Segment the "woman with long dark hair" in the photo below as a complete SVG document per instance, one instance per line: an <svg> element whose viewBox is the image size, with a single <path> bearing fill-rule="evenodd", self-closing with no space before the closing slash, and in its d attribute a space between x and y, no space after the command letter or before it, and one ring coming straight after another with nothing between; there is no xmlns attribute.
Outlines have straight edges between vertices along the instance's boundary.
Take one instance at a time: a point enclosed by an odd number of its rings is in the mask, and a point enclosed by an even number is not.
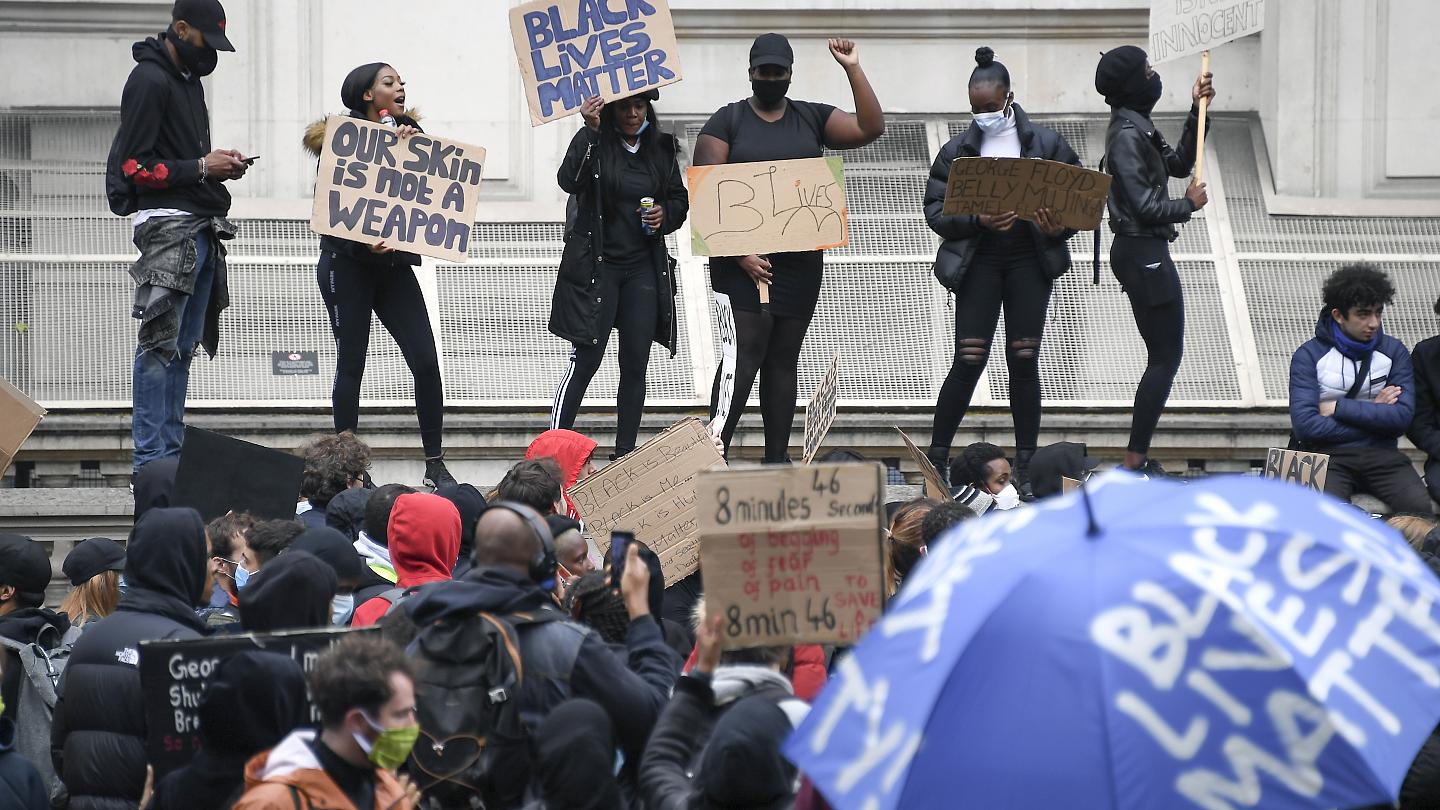
<svg viewBox="0 0 1440 810"><path fill-rule="evenodd" d="M1048 209L1039 209L1035 223L1019 220L1013 211L994 215L946 216L942 214L951 162L960 157L1037 158L1079 165L1078 155L1056 131L1032 122L1015 99L1008 71L989 47L980 47L967 85L974 124L943 146L932 165L923 209L930 227L945 240L936 256L935 277L955 295L955 349L952 365L939 393L928 455L938 470L946 470L951 444L986 364L1002 306L1004 311L1010 404L1015 432L1016 459L1015 472L1021 494L1029 498L1028 464L1036 449L1041 418L1041 391L1038 357L1053 281L1069 270L1071 262L1066 240L1075 232L1061 226Z"/></svg>
<svg viewBox="0 0 1440 810"><path fill-rule="evenodd" d="M425 459L425 485L433 487L457 483L444 464L442 436L444 395L435 340L423 296L413 268L421 263L418 254L399 251L380 242L371 245L324 234L320 240L321 254L316 275L337 346L336 375L332 391L333 416L336 433L358 430L360 388L367 359L372 313L377 316L396 342L414 378L416 409ZM341 85L341 98L351 117L393 125L402 140L421 131L416 113L407 114L405 84L394 67L384 63L368 63L352 70ZM314 122L305 132L305 146L318 156L322 145L325 121Z"/></svg>
<svg viewBox="0 0 1440 810"><path fill-rule="evenodd" d="M797 402L798 362L805 335L818 303L823 270L823 252L802 252L710 258L711 289L729 297L734 314L737 355L731 409L719 432L727 452L757 374L760 379L760 404L764 427L766 463L786 463ZM847 74L856 111L853 115L825 104L787 99L794 58L790 43L784 36L770 32L757 37L750 51L749 68L752 96L720 109L710 117L696 141L694 165L705 165L821 157L824 149L854 149L869 144L885 133L882 108L859 62L858 47L850 40L830 39L829 52ZM711 419L716 420L723 376L717 372L711 400ZM761 308L758 284L769 287L769 312Z"/></svg>
<svg viewBox="0 0 1440 810"><path fill-rule="evenodd" d="M614 459L634 450L646 393L646 377L652 340L676 354L675 271L663 238L680 227L688 215L688 197L679 172L676 138L660 130L654 106L659 91L652 90L609 103L592 96L580 108L586 125L574 136L556 177L560 188L576 197L575 217L567 223L566 242L552 299L549 331L571 343L570 363L557 388L552 411L552 429L572 429L585 392L603 359L612 328L619 332L617 418Z"/></svg>

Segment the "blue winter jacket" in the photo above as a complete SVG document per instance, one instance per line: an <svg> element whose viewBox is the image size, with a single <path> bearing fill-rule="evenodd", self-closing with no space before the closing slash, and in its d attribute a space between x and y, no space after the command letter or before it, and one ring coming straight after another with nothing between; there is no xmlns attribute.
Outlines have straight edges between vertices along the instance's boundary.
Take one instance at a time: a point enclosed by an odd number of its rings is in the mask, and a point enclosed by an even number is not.
<svg viewBox="0 0 1440 810"><path fill-rule="evenodd" d="M1414 373L1410 354L1401 341L1382 332L1372 357L1367 380L1362 382L1354 398L1345 397L1360 370L1361 362L1345 357L1335 346L1329 330L1331 319L1328 310L1322 312L1317 322L1315 336L1297 349L1292 358L1289 389L1289 409L1293 435L1309 449L1320 450L1351 447L1397 448L1397 438L1409 428L1415 409ZM1399 386L1403 391L1396 404L1377 404L1372 400L1384 387ZM1320 415L1319 404L1333 400L1337 406L1332 417Z"/></svg>

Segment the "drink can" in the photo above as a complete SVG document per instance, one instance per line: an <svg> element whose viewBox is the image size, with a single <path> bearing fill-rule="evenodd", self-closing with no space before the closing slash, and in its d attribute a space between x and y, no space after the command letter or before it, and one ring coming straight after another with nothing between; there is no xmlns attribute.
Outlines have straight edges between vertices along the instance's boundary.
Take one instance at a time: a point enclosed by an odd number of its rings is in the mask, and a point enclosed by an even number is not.
<svg viewBox="0 0 1440 810"><path fill-rule="evenodd" d="M654 198L650 197L642 197L639 204L641 211L642 223L642 230L647 235L654 235L655 231L644 219L644 214L656 206Z"/></svg>

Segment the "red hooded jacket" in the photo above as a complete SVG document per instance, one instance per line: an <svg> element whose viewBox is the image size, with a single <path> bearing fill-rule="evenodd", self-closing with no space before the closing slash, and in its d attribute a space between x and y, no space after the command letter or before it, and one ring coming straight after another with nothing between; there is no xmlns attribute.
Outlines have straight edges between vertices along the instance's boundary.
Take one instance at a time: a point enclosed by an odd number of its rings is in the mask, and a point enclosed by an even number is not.
<svg viewBox="0 0 1440 810"><path fill-rule="evenodd" d="M525 459L532 460L548 457L554 458L558 463L563 475L562 494L569 517L580 520L580 516L569 496L569 491L576 483L582 468L597 447L597 442L573 430L553 429L540 434L527 448Z"/></svg>
<svg viewBox="0 0 1440 810"><path fill-rule="evenodd" d="M426 493L403 494L396 500L387 529L388 544L392 561L398 577L397 586L406 589L432 582L450 579L458 557L461 537L461 521L458 510L452 502L442 497ZM353 627L369 626L378 621L390 607L391 601L378 595L357 607L352 622Z"/></svg>

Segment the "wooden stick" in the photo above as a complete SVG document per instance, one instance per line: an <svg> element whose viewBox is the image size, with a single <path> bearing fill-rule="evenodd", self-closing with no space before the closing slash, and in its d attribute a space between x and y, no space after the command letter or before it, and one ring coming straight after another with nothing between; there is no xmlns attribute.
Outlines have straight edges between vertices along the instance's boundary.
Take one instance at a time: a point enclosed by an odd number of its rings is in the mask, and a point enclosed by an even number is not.
<svg viewBox="0 0 1440 810"><path fill-rule="evenodd" d="M1199 116L1198 121L1199 127L1196 145L1196 156L1194 182L1199 183L1203 181L1203 176L1206 132L1206 128L1209 98L1202 96L1199 103ZM1210 72L1210 52L1207 48L1202 54L1201 77Z"/></svg>

